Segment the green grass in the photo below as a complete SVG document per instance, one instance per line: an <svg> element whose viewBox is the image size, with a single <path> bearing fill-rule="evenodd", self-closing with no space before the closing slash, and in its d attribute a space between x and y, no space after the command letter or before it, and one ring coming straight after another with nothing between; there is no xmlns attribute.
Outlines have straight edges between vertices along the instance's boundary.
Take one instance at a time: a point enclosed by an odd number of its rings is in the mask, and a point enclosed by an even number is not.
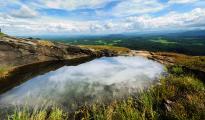
<svg viewBox="0 0 205 120"><path fill-rule="evenodd" d="M177 75L183 74L183 70L182 67L177 66L173 66L171 69L171 72Z"/></svg>
<svg viewBox="0 0 205 120"><path fill-rule="evenodd" d="M205 44L201 43L193 43L193 45L199 46L203 46Z"/></svg>
<svg viewBox="0 0 205 120"><path fill-rule="evenodd" d="M0 37L4 36L5 34L1 32L0 33Z"/></svg>
<svg viewBox="0 0 205 120"><path fill-rule="evenodd" d="M68 113L59 108L55 107L49 113L45 110L41 110L33 113L31 113L24 111L17 111L12 115L8 116L13 120L43 120L47 119L52 120L71 119L94 120L154 120L160 119L175 120L201 120L205 118L205 86L202 82L191 75L177 75L183 71L180 67L175 67L177 68L173 68L174 73L165 78L162 78L158 84L152 87L145 91L135 95L123 100L114 100L107 104L102 104L98 103L91 105L86 105L72 113Z"/></svg>
<svg viewBox="0 0 205 120"><path fill-rule="evenodd" d="M167 39L161 39L161 38L157 40L149 40L152 42L163 44L176 44L176 42L165 40Z"/></svg>
<svg viewBox="0 0 205 120"><path fill-rule="evenodd" d="M64 42L76 45L106 45L111 44L115 46L125 47L134 50L144 50L154 52L162 51L165 52L172 52L185 54L192 55L201 55L205 56L205 50L204 52L205 46L205 40L204 42L205 37L199 36L192 37L180 36L168 36L156 35L152 36L146 35L143 35L139 36L123 36L125 37L119 36L115 36L90 38L84 38L64 40L63 42ZM99 41L101 42L96 42Z"/></svg>
<svg viewBox="0 0 205 120"><path fill-rule="evenodd" d="M154 95L155 96L159 95L157 100L156 98L154 103L162 104L160 105L166 105L164 100L169 100L173 102L168 106L171 108L171 111L163 110L161 107L158 111L158 115L162 117L162 118L177 119L185 119L183 120L190 119L194 119L192 120L199 119L203 119L205 116L205 108L204 104L205 96L204 98L205 92L204 85L203 83L192 76L177 76L179 77L173 76L169 76L169 77L161 81L163 82L162 86L155 88L154 93L153 91ZM155 92L157 88L159 94L155 94L158 92Z"/></svg>
<svg viewBox="0 0 205 120"><path fill-rule="evenodd" d="M64 111L56 107L54 107L51 109L49 115L48 112L46 109L34 110L32 111L34 112L28 112L30 111L29 109L25 107L26 108L23 108L19 110L19 109L15 111L13 115L9 115L8 118L8 120L48 120L46 119L51 120L61 120L66 119L66 117L67 115L63 112Z"/></svg>

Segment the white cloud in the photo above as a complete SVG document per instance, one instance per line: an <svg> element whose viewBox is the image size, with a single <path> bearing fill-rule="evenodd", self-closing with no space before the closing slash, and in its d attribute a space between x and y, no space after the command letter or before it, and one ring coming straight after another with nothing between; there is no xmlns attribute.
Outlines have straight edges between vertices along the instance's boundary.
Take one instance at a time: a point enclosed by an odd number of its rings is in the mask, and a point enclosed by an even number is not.
<svg viewBox="0 0 205 120"><path fill-rule="evenodd" d="M169 30L173 30L188 29L200 27L205 27L205 9L199 8L197 8L187 13L183 13L171 12L166 15L158 17L153 17L149 15L135 16L114 20L96 21L74 21L55 19L53 18L43 17L31 21L30 19L19 19L11 17L12 16L4 15L0 14L0 26L4 26L5 30L12 32L18 31L19 33L23 34L28 33L26 34L33 33L39 34L42 33L59 33L57 34L66 33L81 33L86 34L93 33L91 34L100 33L116 33L125 32L140 31L138 32L145 31L152 31Z"/></svg>
<svg viewBox="0 0 205 120"><path fill-rule="evenodd" d="M50 8L63 9L69 10L73 10L85 8L98 8L103 7L107 3L113 1L117 1L115 0L45 0L41 1L42 4Z"/></svg>
<svg viewBox="0 0 205 120"><path fill-rule="evenodd" d="M37 3L31 7L31 5L27 5L17 2L15 3L21 6L19 10L8 12L10 13L0 13L0 26L4 31L9 32L9 34L21 33L22 34L59 33L59 34L64 33L81 33L85 34L92 33L90 34L105 33L114 33L139 31L160 30L166 30L187 29L197 27L204 27L205 22L205 9L200 7L193 10L189 12L182 13L174 12L167 13L163 16L154 17L151 13L162 10L167 6L160 3L156 0L145 1L141 0L127 0L120 3L108 12L104 12L105 14L100 16L106 16L108 15L113 16L113 15L118 17L113 19L112 18L108 19L88 20L72 20L57 18L52 17L52 14L50 17L45 15L41 16L42 15L35 10L40 6L36 7ZM100 6L107 2L104 0L99 2L89 1L94 3L91 4L82 2L80 6L76 1L72 5L72 0L67 5L72 6L69 8L76 9L86 7L95 7ZM101 11L97 11L98 14L103 13ZM60 2L55 4L61 4L62 0ZM60 8L60 5L55 6ZM24 19L26 18L32 18L30 19ZM43 2L50 1L46 0ZM185 0L182 1L185 2Z"/></svg>
<svg viewBox="0 0 205 120"><path fill-rule="evenodd" d="M166 7L164 6L166 5L164 5L160 3L156 0L148 0L150 1L146 0L147 1L141 0L126 0L122 2L115 7L113 8L112 13L115 16L127 16L135 14L136 14L153 13L161 10Z"/></svg>
<svg viewBox="0 0 205 120"><path fill-rule="evenodd" d="M38 16L38 13L34 10L25 5L22 5L20 9L18 10L14 10L10 12L11 16L19 18L33 18Z"/></svg>
<svg viewBox="0 0 205 120"><path fill-rule="evenodd" d="M201 24L204 23L205 19L205 9L199 8L197 8L187 13L180 13L172 12L164 16L156 17L152 17L148 15L143 16L129 17L126 20L127 23L130 24L131 27L132 25L134 30L135 29L142 28L146 30L152 30L175 29L175 30L179 29L183 29L189 26L195 27L193 25ZM134 27L134 26L138 26L136 27Z"/></svg>
<svg viewBox="0 0 205 120"><path fill-rule="evenodd" d="M90 26L93 25L97 24L97 22L95 21L75 21L56 19L48 17L42 17L34 19L26 19L18 18L11 16L3 14L0 14L0 27L1 27L3 31L7 32L7 31L11 34L20 33L25 35L26 34L43 34L56 33L60 34L65 33L87 33L91 31Z"/></svg>
<svg viewBox="0 0 205 120"><path fill-rule="evenodd" d="M91 24L90 27L90 32L101 32L105 29L104 28L102 25L98 24Z"/></svg>
<svg viewBox="0 0 205 120"><path fill-rule="evenodd" d="M114 23L110 22L107 23L103 26L107 29L114 29L112 28L117 27Z"/></svg>
<svg viewBox="0 0 205 120"><path fill-rule="evenodd" d="M174 4L184 4L193 3L198 1L200 0L169 0L168 4L169 3Z"/></svg>

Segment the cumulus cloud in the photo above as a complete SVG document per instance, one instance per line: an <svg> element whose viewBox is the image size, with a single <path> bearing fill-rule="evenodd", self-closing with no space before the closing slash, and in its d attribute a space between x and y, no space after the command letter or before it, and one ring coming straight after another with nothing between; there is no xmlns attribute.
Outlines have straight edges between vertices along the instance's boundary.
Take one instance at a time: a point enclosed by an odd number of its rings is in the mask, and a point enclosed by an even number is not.
<svg viewBox="0 0 205 120"><path fill-rule="evenodd" d="M23 3L22 1L16 0L15 2L11 2L11 0L9 0L3 3L0 9L0 27L9 34L21 33L22 34L36 34L43 33L41 34L56 33L74 33L85 34L114 33L127 32L140 31L138 32L153 30L151 31L166 30L170 30L189 29L197 27L199 28L203 28L205 15L204 14L205 9L201 7L203 2L198 0L169 0L168 3L162 3L157 0L151 0L147 1L141 0L113 0L109 1L105 0L56 0L53 1L49 0L40 1L40 0ZM184 12L180 11L170 11L171 6L176 4L184 4L188 5L193 4L193 10ZM61 9L67 11L66 15L58 17L54 16L53 17L53 13L46 13L45 11L49 11L51 9ZM80 13L86 12L89 17L89 10L92 10L94 19L87 18L83 18L79 12L71 12L76 10L82 10ZM13 6L17 5L15 8L8 11L8 6L12 3ZM115 4L110 5L109 9L106 7L109 3L115 1ZM169 10L164 14L158 14L164 10ZM90 9L87 11L83 11L82 9ZM75 20L72 15L69 17L70 14L74 14ZM45 10L42 14L41 10Z"/></svg>
<svg viewBox="0 0 205 120"><path fill-rule="evenodd" d="M11 15L11 16L19 18L33 18L38 16L38 13L34 10L33 10L27 6L23 5L24 6L20 6L22 7L18 10L14 10L10 13Z"/></svg>
<svg viewBox="0 0 205 120"><path fill-rule="evenodd" d="M203 27L205 19L205 9L199 8L197 8L189 12L185 13L183 13L171 12L163 16L154 17L149 15L145 15L126 17L119 19L115 20L95 21L77 21L56 19L44 17L42 17L38 19L33 20L19 19L13 18L13 16L6 15L0 14L1 18L0 19L0 26L10 31L14 31L16 30L22 33L38 33L36 34L43 33L93 33L91 34L100 33L114 33L118 32L137 31L148 31L153 30L151 31L164 30L168 30L173 29L171 30L190 29L196 27Z"/></svg>
<svg viewBox="0 0 205 120"><path fill-rule="evenodd" d="M17 18L12 16L1 14L0 15L1 16L4 16L0 18L0 26L3 30L8 31L12 32L10 33L15 33L15 31L17 31L24 35L29 34L33 34L50 33L64 33L79 32L83 32L90 31L90 28L91 22L82 22L65 20L42 17L34 19L27 19ZM96 23L93 20L92 24Z"/></svg>
<svg viewBox="0 0 205 120"><path fill-rule="evenodd" d="M152 17L148 15L142 16L138 16L128 17L126 20L126 22L132 26L135 28L132 29L142 28L145 29L151 29L155 30L166 29L164 30L172 28L176 30L178 30L182 29L191 25L195 25L204 23L205 17L205 9L199 8L197 8L187 13L183 13L171 12L168 14L164 16L156 17ZM138 27L136 27L133 26L137 26Z"/></svg>
<svg viewBox="0 0 205 120"><path fill-rule="evenodd" d="M184 4L193 3L198 1L200 0L169 0L168 4L169 3L174 4Z"/></svg>
<svg viewBox="0 0 205 120"><path fill-rule="evenodd" d="M114 28L117 27L114 23L110 22L108 22L104 25L105 29L108 29L109 30Z"/></svg>
<svg viewBox="0 0 205 120"><path fill-rule="evenodd" d="M112 13L113 15L118 16L127 16L135 14L139 14L150 13L156 12L161 10L166 6L160 3L156 0L145 0L147 1L141 0L126 0L120 3L116 6L113 8Z"/></svg>
<svg viewBox="0 0 205 120"><path fill-rule="evenodd" d="M84 102L92 102L98 100L99 102L102 101L110 99L117 98L125 97L127 95L135 93L147 87L161 76L165 68L160 64L156 62L140 57L114 57L112 58L103 58L97 59L87 63L76 66L66 66L61 68L57 70L35 78L27 82L0 96L0 104L8 104L19 105L27 103L27 105L42 105L45 100L61 103L75 103L75 102L84 104Z"/></svg>
<svg viewBox="0 0 205 120"><path fill-rule="evenodd" d="M112 1L117 1L115 0L108 0L110 1L104 0L42 0L44 1L40 1L38 2L44 5L49 8L62 9L70 10L83 9L89 9L102 8L104 6L108 3Z"/></svg>

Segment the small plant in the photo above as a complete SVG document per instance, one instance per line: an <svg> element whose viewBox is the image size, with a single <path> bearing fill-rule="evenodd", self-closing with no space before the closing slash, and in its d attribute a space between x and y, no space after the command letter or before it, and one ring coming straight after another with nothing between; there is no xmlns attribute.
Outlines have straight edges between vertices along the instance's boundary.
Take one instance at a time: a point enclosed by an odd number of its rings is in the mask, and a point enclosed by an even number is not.
<svg viewBox="0 0 205 120"><path fill-rule="evenodd" d="M171 72L174 74L179 75L183 74L183 68L178 66L175 66L174 68L173 66Z"/></svg>
<svg viewBox="0 0 205 120"><path fill-rule="evenodd" d="M49 117L49 120L63 120L66 115L67 114L64 114L63 110L59 108L55 107L53 107Z"/></svg>

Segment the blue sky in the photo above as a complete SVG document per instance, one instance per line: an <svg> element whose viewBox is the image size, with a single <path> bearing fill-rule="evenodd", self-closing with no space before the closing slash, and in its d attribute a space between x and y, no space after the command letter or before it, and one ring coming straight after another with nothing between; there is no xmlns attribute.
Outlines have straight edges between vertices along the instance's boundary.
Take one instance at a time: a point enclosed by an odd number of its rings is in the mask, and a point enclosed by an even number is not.
<svg viewBox="0 0 205 120"><path fill-rule="evenodd" d="M9 34L16 35L20 35L53 34L107 34L114 33L133 32L168 31L183 30L204 29L205 21L205 0L0 0L0 26L2 30Z"/></svg>

